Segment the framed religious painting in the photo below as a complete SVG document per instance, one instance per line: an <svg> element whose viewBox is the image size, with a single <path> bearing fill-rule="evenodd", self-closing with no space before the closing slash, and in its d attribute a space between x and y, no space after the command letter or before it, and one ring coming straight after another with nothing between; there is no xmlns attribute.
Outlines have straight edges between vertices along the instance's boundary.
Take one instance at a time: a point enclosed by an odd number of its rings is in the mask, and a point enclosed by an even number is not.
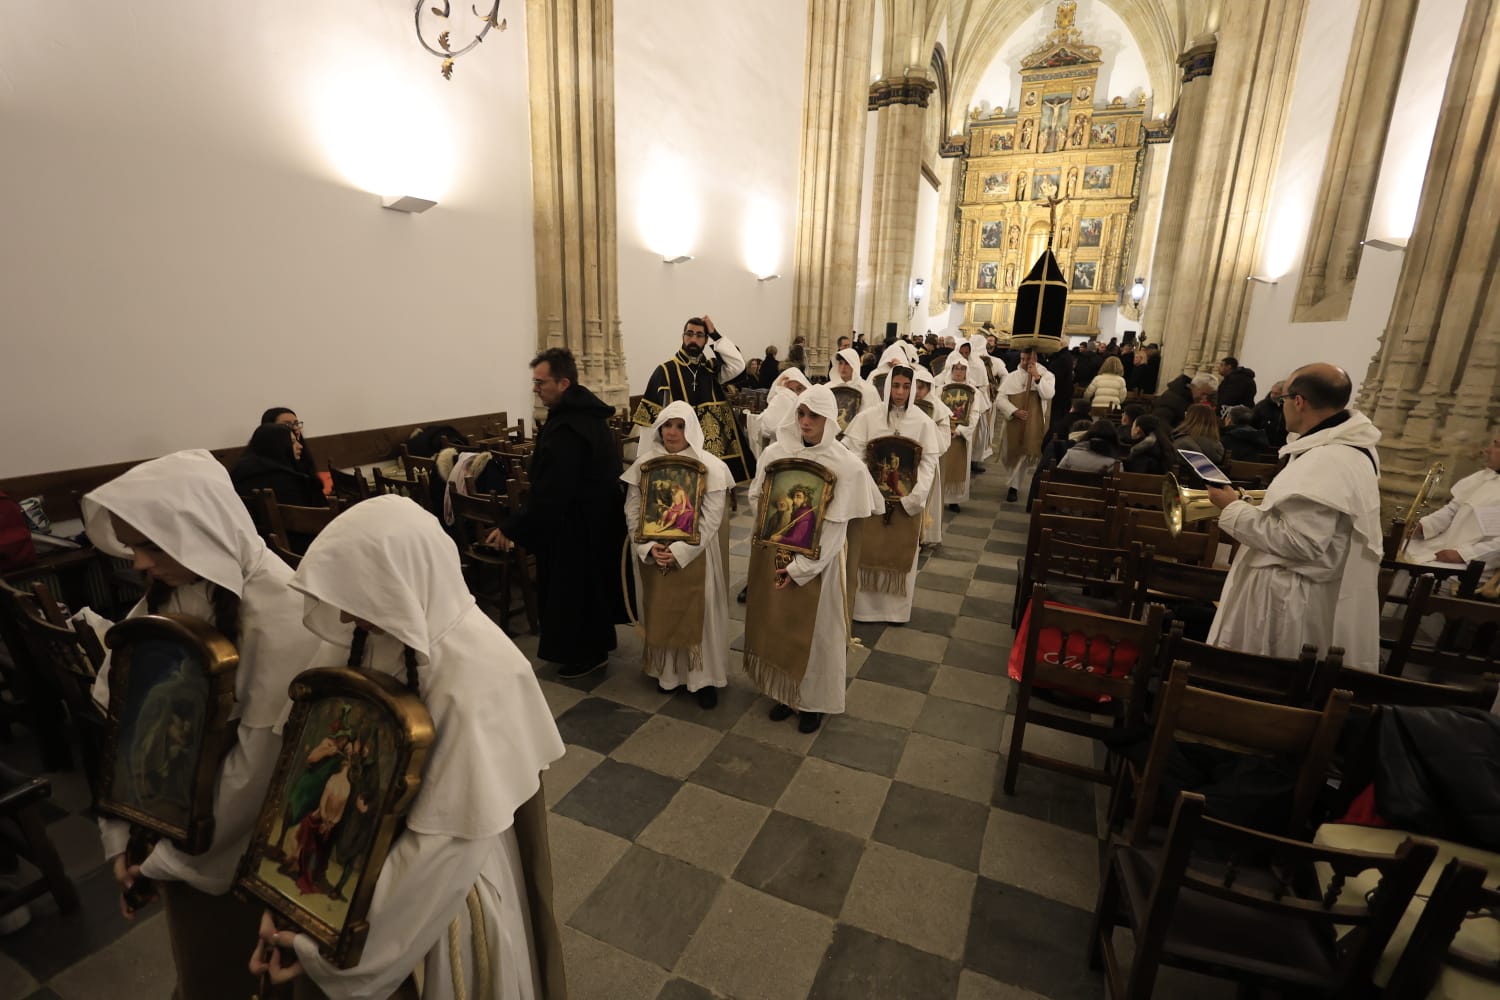
<svg viewBox="0 0 1500 1000"><path fill-rule="evenodd" d="M1098 265L1098 261L1074 261L1072 267L1072 277L1070 286L1071 290L1091 291L1096 288Z"/></svg>
<svg viewBox="0 0 1500 1000"><path fill-rule="evenodd" d="M998 280L999 268L998 262L989 261L979 263L976 278L976 287L980 289L996 289Z"/></svg>
<svg viewBox="0 0 1500 1000"><path fill-rule="evenodd" d="M833 386L831 390L835 398L837 409L837 418L840 434L844 431L860 410L864 401L863 393L856 387L845 384Z"/></svg>
<svg viewBox="0 0 1500 1000"><path fill-rule="evenodd" d="M953 427L969 426L973 407L974 391L973 386L965 383L948 383L942 387L940 398L952 413L951 423Z"/></svg>
<svg viewBox="0 0 1500 1000"><path fill-rule="evenodd" d="M1057 195L1061 192L1062 170L1037 170L1032 179L1031 200L1046 200Z"/></svg>
<svg viewBox="0 0 1500 1000"><path fill-rule="evenodd" d="M996 172L985 175L982 184L982 195L992 197L1010 195L1010 174L1007 170L1002 172Z"/></svg>
<svg viewBox="0 0 1500 1000"><path fill-rule="evenodd" d="M872 374L870 381L881 398L885 398L885 387L889 374L889 370L883 370Z"/></svg>
<svg viewBox="0 0 1500 1000"><path fill-rule="evenodd" d="M775 548L778 552L778 569L797 554L819 559L821 532L827 507L834 494L835 475L818 463L803 459L781 459L768 465L763 476L758 518L752 537L752 544Z"/></svg>
<svg viewBox="0 0 1500 1000"><path fill-rule="evenodd" d="M369 929L366 919L380 870L421 783L421 773L435 734L431 717L419 697L391 676L342 668L315 668L298 675L291 687L293 706L283 732L282 750L248 848L240 863L237 886L275 911L279 924L292 926L317 941L321 955L337 967L350 968L359 962Z"/></svg>
<svg viewBox="0 0 1500 1000"><path fill-rule="evenodd" d="M1101 123L1096 122L1091 124L1090 145L1097 146L1113 146L1118 144L1118 122L1112 122Z"/></svg>
<svg viewBox="0 0 1500 1000"><path fill-rule="evenodd" d="M1084 191L1106 191L1110 189L1113 183L1114 165L1094 165L1085 167L1083 176L1082 187Z"/></svg>
<svg viewBox="0 0 1500 1000"><path fill-rule="evenodd" d="M700 542L699 512L706 485L706 465L687 455L663 455L645 462L641 467L639 525L635 533L636 543L659 543L668 545L678 541L697 546Z"/></svg>
<svg viewBox="0 0 1500 1000"><path fill-rule="evenodd" d="M1077 246L1079 248L1092 248L1101 246L1102 239L1103 219L1095 217L1084 217L1079 220Z"/></svg>
<svg viewBox="0 0 1500 1000"><path fill-rule="evenodd" d="M160 614L128 619L110 628L105 639L111 651L109 710L100 766L98 810L132 824L133 863L138 863L158 837L166 837L189 855L208 850L214 835L213 805L219 767L234 738L235 727L230 723L239 653L229 640L200 620L175 614Z"/></svg>
<svg viewBox="0 0 1500 1000"><path fill-rule="evenodd" d="M922 448L915 440L897 435L890 435L874 439L867 444L865 459L866 465L888 505L896 503L913 492L916 486L917 469L922 457Z"/></svg>
<svg viewBox="0 0 1500 1000"><path fill-rule="evenodd" d="M981 223L981 237L980 246L984 249L997 249L1001 247L1006 230L1005 223L1001 221L988 221Z"/></svg>

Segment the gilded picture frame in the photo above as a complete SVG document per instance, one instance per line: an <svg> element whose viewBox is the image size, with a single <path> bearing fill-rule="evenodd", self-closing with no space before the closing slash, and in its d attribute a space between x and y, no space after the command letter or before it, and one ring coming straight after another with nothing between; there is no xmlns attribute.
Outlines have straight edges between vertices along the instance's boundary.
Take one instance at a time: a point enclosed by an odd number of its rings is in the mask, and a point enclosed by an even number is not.
<svg viewBox="0 0 1500 1000"><path fill-rule="evenodd" d="M110 628L105 640L110 649L110 701L104 743L101 753L98 810L166 838L190 855L207 851L214 837L214 799L220 765L235 736L235 726L231 723L238 658L234 644L201 620L177 614L154 614L125 620Z"/></svg>
<svg viewBox="0 0 1500 1000"><path fill-rule="evenodd" d="M885 500L888 505L898 503L913 492L916 486L917 472L922 457L923 449L915 440L899 435L888 435L870 440L866 445L865 464Z"/></svg>
<svg viewBox="0 0 1500 1000"><path fill-rule="evenodd" d="M423 767L434 738L433 720L418 696L388 675L335 667L310 669L297 676L291 687L292 711L283 731L282 749L247 850L240 863L236 886L318 943L320 954L340 969L357 965L369 932L368 913L379 875L404 816L420 790Z"/></svg>
<svg viewBox="0 0 1500 1000"><path fill-rule="evenodd" d="M848 424L859 413L864 401L864 396L860 389L851 385L841 384L831 388L836 402L838 415L837 419L840 433L847 429Z"/></svg>
<svg viewBox="0 0 1500 1000"><path fill-rule="evenodd" d="M780 566L796 554L818 559L825 512L834 495L836 480L834 473L811 460L787 458L770 463L763 474L758 513L751 544L775 548L784 559L777 561Z"/></svg>
<svg viewBox="0 0 1500 1000"><path fill-rule="evenodd" d="M968 426L971 419L975 389L972 385L965 383L949 383L941 387L940 400L952 411L951 426L956 427Z"/></svg>
<svg viewBox="0 0 1500 1000"><path fill-rule="evenodd" d="M669 544L680 542L695 546L700 544L700 519L702 499L706 491L707 467L701 462L686 454L657 456L641 465L639 522L634 537L636 544L652 543Z"/></svg>

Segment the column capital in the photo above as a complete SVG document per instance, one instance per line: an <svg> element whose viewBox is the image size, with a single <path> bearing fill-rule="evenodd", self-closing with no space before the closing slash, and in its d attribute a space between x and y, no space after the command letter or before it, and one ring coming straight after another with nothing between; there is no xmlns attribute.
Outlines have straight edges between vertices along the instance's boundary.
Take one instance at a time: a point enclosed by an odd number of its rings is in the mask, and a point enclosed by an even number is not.
<svg viewBox="0 0 1500 1000"><path fill-rule="evenodd" d="M869 95L868 109L873 111L883 107L894 105L915 105L925 109L928 105L928 98L936 88L936 83L924 77L903 76L883 79L871 85Z"/></svg>
<svg viewBox="0 0 1500 1000"><path fill-rule="evenodd" d="M940 144L939 155L943 158L957 158L963 155L967 146L967 133L961 133L944 138Z"/></svg>
<svg viewBox="0 0 1500 1000"><path fill-rule="evenodd" d="M1182 83L1186 84L1201 77L1211 75L1214 65L1217 46L1217 41L1206 41L1192 47L1178 57L1178 64L1183 70Z"/></svg>

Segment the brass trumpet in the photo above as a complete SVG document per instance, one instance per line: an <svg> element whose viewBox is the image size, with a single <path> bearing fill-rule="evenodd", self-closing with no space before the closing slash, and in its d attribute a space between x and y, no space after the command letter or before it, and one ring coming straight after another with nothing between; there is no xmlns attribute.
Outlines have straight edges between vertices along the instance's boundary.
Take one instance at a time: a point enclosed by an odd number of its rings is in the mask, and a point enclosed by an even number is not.
<svg viewBox="0 0 1500 1000"><path fill-rule="evenodd" d="M1398 561L1403 560L1408 546L1413 536L1419 520L1425 510L1430 495L1440 483L1445 470L1443 462L1435 462L1429 467L1423 482L1403 518L1403 525L1396 557Z"/></svg>
<svg viewBox="0 0 1500 1000"><path fill-rule="evenodd" d="M1212 502L1206 489L1189 489L1182 486L1173 474L1167 473L1163 481L1162 490L1163 512L1168 529L1174 537L1179 536L1187 524L1219 517L1221 512ZM1257 506L1263 501L1266 491L1237 489L1239 499Z"/></svg>

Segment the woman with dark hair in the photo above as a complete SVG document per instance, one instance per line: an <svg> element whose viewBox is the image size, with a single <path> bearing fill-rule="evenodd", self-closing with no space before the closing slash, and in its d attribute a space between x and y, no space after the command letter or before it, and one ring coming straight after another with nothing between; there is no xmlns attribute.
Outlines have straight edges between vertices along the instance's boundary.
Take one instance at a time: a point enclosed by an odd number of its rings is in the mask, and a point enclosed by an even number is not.
<svg viewBox="0 0 1500 1000"><path fill-rule="evenodd" d="M261 424L272 423L282 424L291 428L302 446L297 465L299 469L308 475L316 477L320 481L323 494L332 494L332 478L327 469L320 469L306 441L304 433L304 425L294 410L283 407L273 407L265 410L261 417Z"/></svg>
<svg viewBox="0 0 1500 1000"><path fill-rule="evenodd" d="M247 496L257 489L271 489L279 503L296 506L325 507L327 503L319 479L301 468L300 461L304 454L303 446L294 429L286 423L268 422L257 428L243 453L230 470L230 477L238 494Z"/></svg>
<svg viewBox="0 0 1500 1000"><path fill-rule="evenodd" d="M1167 432L1159 418L1148 415L1137 419L1132 428L1133 443L1124 462L1124 472L1161 475L1173 471L1178 461L1175 451L1167 439Z"/></svg>
<svg viewBox="0 0 1500 1000"><path fill-rule="evenodd" d="M1115 467L1119 461L1116 453L1118 441L1113 425L1107 418L1093 421L1083 438L1071 447L1059 463L1058 468L1070 470L1105 473Z"/></svg>
<svg viewBox="0 0 1500 1000"><path fill-rule="evenodd" d="M1217 415L1213 407L1202 403L1190 405L1182 422L1173 430L1172 445L1181 450L1197 451L1205 455L1214 463L1222 462L1225 453L1224 446L1221 442Z"/></svg>

